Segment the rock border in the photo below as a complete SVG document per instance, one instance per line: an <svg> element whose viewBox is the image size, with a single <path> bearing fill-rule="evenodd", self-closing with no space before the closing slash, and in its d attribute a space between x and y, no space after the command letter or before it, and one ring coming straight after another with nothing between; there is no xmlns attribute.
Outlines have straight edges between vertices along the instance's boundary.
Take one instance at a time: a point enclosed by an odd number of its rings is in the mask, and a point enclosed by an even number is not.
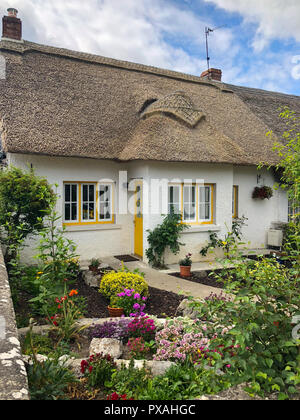
<svg viewBox="0 0 300 420"><path fill-rule="evenodd" d="M4 262L3 254L0 245L0 400L29 400L29 391L28 387L27 374L21 352L21 348L16 325L15 316L7 272Z"/></svg>

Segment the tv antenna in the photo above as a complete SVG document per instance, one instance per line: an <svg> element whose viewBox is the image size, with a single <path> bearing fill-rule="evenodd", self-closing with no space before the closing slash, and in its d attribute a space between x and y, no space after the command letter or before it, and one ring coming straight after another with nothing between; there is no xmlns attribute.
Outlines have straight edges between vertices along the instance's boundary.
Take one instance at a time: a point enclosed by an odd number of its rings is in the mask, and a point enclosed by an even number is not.
<svg viewBox="0 0 300 420"><path fill-rule="evenodd" d="M208 38L210 34L211 33L217 30L226 26L227 25L223 25L216 28L212 29L208 27L205 28L206 43L206 47L207 63L208 71L210 68L210 60L209 53Z"/></svg>

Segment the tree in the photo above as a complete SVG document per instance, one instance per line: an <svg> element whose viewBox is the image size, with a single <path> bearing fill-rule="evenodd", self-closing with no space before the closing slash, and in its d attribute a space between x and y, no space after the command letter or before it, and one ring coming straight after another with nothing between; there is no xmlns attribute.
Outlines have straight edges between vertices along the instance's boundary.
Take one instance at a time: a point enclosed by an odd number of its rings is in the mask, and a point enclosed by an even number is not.
<svg viewBox="0 0 300 420"><path fill-rule="evenodd" d="M43 219L45 215L49 214L56 200L56 197L46 179L36 176L33 170L25 171L19 168L9 167L0 171L0 242L6 246L5 257L6 264L16 256L19 247L29 235L38 233L43 227Z"/></svg>
<svg viewBox="0 0 300 420"><path fill-rule="evenodd" d="M287 190L288 197L291 201L294 208L300 207L300 117L288 108L284 107L279 116L286 122L287 130L282 134L283 142L281 143L276 142L274 145L274 149L278 154L281 159L280 163L276 167L277 170L281 171L281 187ZM266 135L271 136L273 132L270 132Z"/></svg>

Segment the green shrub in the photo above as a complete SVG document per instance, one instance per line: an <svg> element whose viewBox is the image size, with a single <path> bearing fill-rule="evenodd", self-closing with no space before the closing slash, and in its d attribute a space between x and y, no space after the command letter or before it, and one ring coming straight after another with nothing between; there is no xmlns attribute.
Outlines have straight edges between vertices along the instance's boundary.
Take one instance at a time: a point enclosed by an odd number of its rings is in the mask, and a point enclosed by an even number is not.
<svg viewBox="0 0 300 420"><path fill-rule="evenodd" d="M195 368L193 364L189 363L185 363L184 365L177 364L168 369L165 374L148 380L147 385L140 393L139 398L141 400L185 400L197 397L206 394L215 394L229 387L231 383L221 375L217 375L213 370L199 369Z"/></svg>
<svg viewBox="0 0 300 420"><path fill-rule="evenodd" d="M215 299L207 300L205 304L193 301L193 308L198 312L201 319L213 320L216 337L213 341L211 350L217 346L233 348L232 353L215 362L215 368L223 368L228 365L234 377L239 378L244 382L253 383L249 390L263 395L267 392L280 391L281 397L285 397L296 392L295 385L299 384L299 339L293 338L293 329L292 320L300 316L300 293L298 275L294 269L289 269L269 259L264 258L256 262L236 264L235 271L236 280L232 282L228 273L229 281L225 283L233 296L232 300L225 300Z"/></svg>
<svg viewBox="0 0 300 420"><path fill-rule="evenodd" d="M152 231L148 229L148 241L149 247L146 251L146 255L148 259L150 264L155 267L160 268L165 266L164 259L164 253L168 247L175 256L180 251L180 246L185 245L179 242L179 238L181 233L185 230L191 226L181 223L183 216L176 214L170 214L164 217L163 223L159 225Z"/></svg>
<svg viewBox="0 0 300 420"><path fill-rule="evenodd" d="M123 292L125 288L130 289L134 289L134 291L142 296L148 296L148 286L145 280L141 275L129 272L122 271L118 272L112 271L103 276L101 281L100 286L99 292L108 299L115 296L119 293Z"/></svg>
<svg viewBox="0 0 300 420"><path fill-rule="evenodd" d="M67 368L63 366L56 360L47 360L44 362L38 362L34 360L32 365L28 365L27 369L28 381L31 400L51 400L64 399L67 388L69 384L76 382L76 379L73 373Z"/></svg>
<svg viewBox="0 0 300 420"><path fill-rule="evenodd" d="M113 391L119 394L126 394L128 398L138 399L141 392L146 388L148 380L151 377L150 372L145 366L141 369L134 367L134 362L135 361L131 360L128 367L123 364L120 370L116 370L112 375L110 383L106 383L106 386Z"/></svg>
<svg viewBox="0 0 300 420"><path fill-rule="evenodd" d="M113 373L117 368L116 364L113 359L110 355L96 354L97 355L92 355L86 360L81 360L81 373L86 377L88 381L88 385L93 388L97 387L102 386L108 381L110 381Z"/></svg>
<svg viewBox="0 0 300 420"><path fill-rule="evenodd" d="M56 197L46 179L37 177L32 169L27 172L17 168L11 167L0 172L0 241L7 246L5 256L5 260L7 263L16 256L16 251L20 244L28 235L38 233L43 227L43 218L50 210L56 201Z"/></svg>

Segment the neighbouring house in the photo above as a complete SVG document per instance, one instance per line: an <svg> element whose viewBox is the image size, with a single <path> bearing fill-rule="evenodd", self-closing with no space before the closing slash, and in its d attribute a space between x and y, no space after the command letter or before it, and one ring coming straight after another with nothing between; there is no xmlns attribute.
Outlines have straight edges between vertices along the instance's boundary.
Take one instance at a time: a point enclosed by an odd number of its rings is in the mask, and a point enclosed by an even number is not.
<svg viewBox="0 0 300 420"><path fill-rule="evenodd" d="M52 185L57 184L58 206L68 236L78 244L78 252L83 260L121 254L136 254L144 259L147 246L147 231L161 222L162 214L174 208L182 214L183 222L192 225L182 236L183 245L181 253L192 252L194 261L201 260L199 251L207 242L210 231L217 232L222 238L231 227L232 218L244 215L248 220L243 232L250 248L265 248L267 244L267 233L274 223L288 221L288 201L284 191L276 189L272 198L263 200L251 198L255 186L273 186L275 182L272 171L256 169L261 161L275 166L279 157L272 150L272 140L265 135L271 129L274 133L274 138L279 139L286 126L278 117L278 107L286 106L295 111L300 112L300 97L231 85L221 82L221 70L210 69L198 77L177 72L33 43L22 40L22 24L15 9L9 9L3 20L3 35L0 44L0 122L2 151L0 155L10 165L21 167L32 166L38 175L45 176ZM177 262L180 256L169 254L165 262ZM32 246L25 250L27 256L35 252Z"/></svg>

